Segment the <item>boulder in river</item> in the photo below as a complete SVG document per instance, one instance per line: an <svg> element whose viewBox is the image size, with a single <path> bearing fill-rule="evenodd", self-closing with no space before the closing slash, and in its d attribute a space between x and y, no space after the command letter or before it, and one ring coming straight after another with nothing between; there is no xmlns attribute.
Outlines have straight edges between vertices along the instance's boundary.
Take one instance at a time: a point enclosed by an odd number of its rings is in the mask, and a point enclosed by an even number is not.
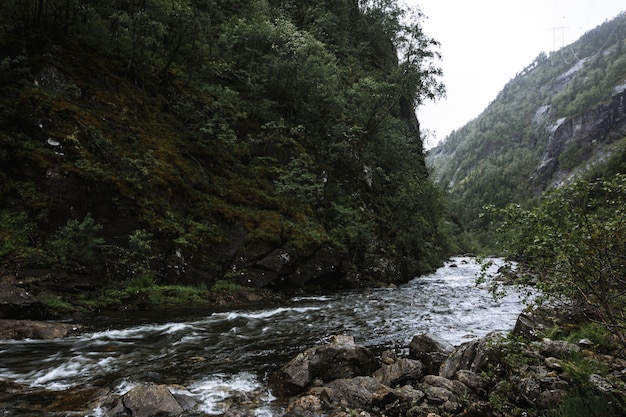
<svg viewBox="0 0 626 417"><path fill-rule="evenodd" d="M139 417L174 416L184 412L183 408L172 394L166 385L143 384L132 389L127 393L123 395L117 406L112 408L106 415L110 417L126 416Z"/></svg>
<svg viewBox="0 0 626 417"><path fill-rule="evenodd" d="M270 377L270 385L274 394L281 397L295 395L302 392L318 380L322 383L344 378L352 378L358 376L370 375L378 366L374 354L367 348L356 345L353 338L349 336L333 336L330 344L311 348L299 354Z"/></svg>
<svg viewBox="0 0 626 417"><path fill-rule="evenodd" d="M407 380L417 380L422 374L422 370L423 366L421 362L416 360L405 358L400 358L389 364L384 364L372 375L382 383L390 387L393 387L404 384Z"/></svg>

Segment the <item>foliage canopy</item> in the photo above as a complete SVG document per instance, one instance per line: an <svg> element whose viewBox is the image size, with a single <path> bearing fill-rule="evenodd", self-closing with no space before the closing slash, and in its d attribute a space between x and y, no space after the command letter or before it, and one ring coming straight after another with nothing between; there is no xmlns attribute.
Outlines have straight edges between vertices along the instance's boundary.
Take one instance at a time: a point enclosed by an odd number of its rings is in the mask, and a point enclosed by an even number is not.
<svg viewBox="0 0 626 417"><path fill-rule="evenodd" d="M0 215L14 219L11 228L3 227L2 255L5 261L19 258L24 266L30 254L68 243L69 237L84 231L88 243L83 252L67 247L57 252L83 260L121 248L120 262L103 268L116 279L127 279L133 269L149 270L157 282L205 281L207 287L230 271L239 258L250 259L244 252L263 245L292 249L323 245L343 251L356 270L372 265L372 258L389 258L404 268L404 279L435 267L450 249L441 231L442 200L427 171L414 107L445 92L439 78L437 43L422 32L419 12L411 12L395 0L289 1L257 0L238 1L144 0L105 2L90 0L6 0L0 6L0 109L2 181ZM241 226L244 238L232 252L228 242ZM137 235L150 252L137 259Z"/></svg>

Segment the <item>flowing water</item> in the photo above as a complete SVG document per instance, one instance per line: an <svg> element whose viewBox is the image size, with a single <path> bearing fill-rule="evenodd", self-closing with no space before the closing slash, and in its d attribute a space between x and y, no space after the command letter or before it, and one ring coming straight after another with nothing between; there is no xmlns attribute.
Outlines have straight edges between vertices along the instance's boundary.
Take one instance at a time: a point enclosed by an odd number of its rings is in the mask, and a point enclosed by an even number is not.
<svg viewBox="0 0 626 417"><path fill-rule="evenodd" d="M74 337L49 341L0 341L0 380L23 384L31 389L64 390L79 387L105 387L121 394L140 383L153 382L180 386L180 392L191 396L200 404L192 415L221 414L234 402L244 400L254 402L255 414L261 416L279 414L276 402L265 385L269 374L304 349L328 342L332 334L352 335L358 344L372 347L405 348L414 335L426 332L437 335L456 345L496 330L510 330L524 305L517 293L512 290L505 298L494 301L485 288L475 286L475 278L481 267L472 258L456 257L432 275L420 277L397 288L356 290L321 296L297 297L280 306L258 306L254 308L208 313L170 313L169 317L140 316L135 313L108 315L86 324L94 331ZM20 406L0 392L0 415L20 415ZM104 411L97 407L91 415L100 416Z"/></svg>

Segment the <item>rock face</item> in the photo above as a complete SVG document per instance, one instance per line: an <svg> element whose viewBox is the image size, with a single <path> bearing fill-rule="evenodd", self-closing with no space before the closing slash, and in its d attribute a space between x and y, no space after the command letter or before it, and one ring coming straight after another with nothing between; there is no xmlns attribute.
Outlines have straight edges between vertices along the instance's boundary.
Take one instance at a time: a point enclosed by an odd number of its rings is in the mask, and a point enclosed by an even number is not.
<svg viewBox="0 0 626 417"><path fill-rule="evenodd" d="M548 131L547 145L540 164L532 178L531 184L541 192L551 185L559 185L567 178L570 173L568 168L560 165L559 156L568 149L578 149L582 154L581 159L590 162L594 162L606 156L596 150L601 149L603 144L609 144L615 140L621 138L623 130L626 125L626 88L615 88L609 102L598 106L583 113L570 118L558 120Z"/></svg>

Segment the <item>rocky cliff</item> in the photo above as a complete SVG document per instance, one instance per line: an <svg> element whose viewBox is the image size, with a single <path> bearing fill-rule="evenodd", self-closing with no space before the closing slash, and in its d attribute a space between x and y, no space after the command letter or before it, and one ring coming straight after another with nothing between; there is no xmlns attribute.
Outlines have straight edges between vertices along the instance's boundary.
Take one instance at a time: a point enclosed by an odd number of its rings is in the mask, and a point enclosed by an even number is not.
<svg viewBox="0 0 626 417"><path fill-rule="evenodd" d="M612 150L611 145L625 136L626 132L626 85L619 85L613 90L610 100L573 117L559 119L551 126L547 128L546 148L542 155L540 164L531 178L532 185L538 193L548 188L558 186L566 182L578 173L582 173L610 156ZM561 162L563 153L575 153L566 166Z"/></svg>
<svg viewBox="0 0 626 417"><path fill-rule="evenodd" d="M167 1L107 3L89 1L79 4L55 0L31 9L13 1L0 3L0 257L4 283L14 280L37 299L48 292L74 297L105 288L117 300L143 293L156 286L301 291L401 282L437 267L449 253L438 228L441 202L427 171L414 106L425 98L439 95L438 70L428 62L437 55L428 49L437 42L416 39L420 22L388 22L407 12L395 2L361 8L354 2L327 2L322 6L293 1L172 5ZM419 42L401 47L420 56L398 58L398 42Z"/></svg>
<svg viewBox="0 0 626 417"><path fill-rule="evenodd" d="M430 151L428 159L441 186L449 190L453 208L462 224L469 230L483 233L488 227L488 216L482 216L484 206L503 207L510 203L532 206L545 190L559 186L575 178L598 175L610 175L624 170L625 122L624 94L626 78L626 55L624 45L626 41L626 15L622 14L588 32L571 45L550 54L540 53L531 64L513 78L479 116L448 136L441 144ZM564 58L573 51L577 59Z"/></svg>

